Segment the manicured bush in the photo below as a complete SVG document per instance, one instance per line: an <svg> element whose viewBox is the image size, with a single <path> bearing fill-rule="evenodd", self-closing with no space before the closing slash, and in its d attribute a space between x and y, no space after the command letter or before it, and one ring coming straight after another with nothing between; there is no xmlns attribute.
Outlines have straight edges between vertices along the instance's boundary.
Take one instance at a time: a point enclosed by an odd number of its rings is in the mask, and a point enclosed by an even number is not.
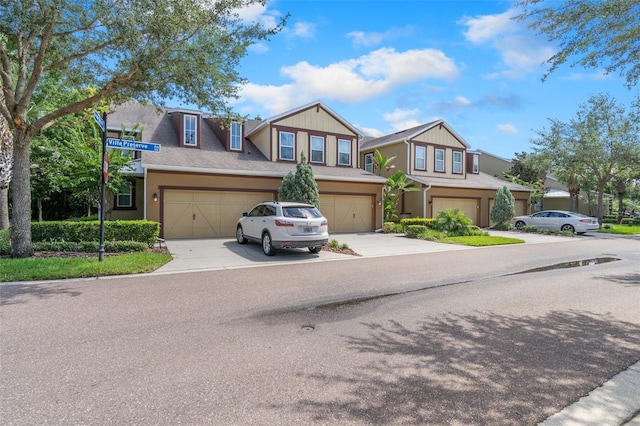
<svg viewBox="0 0 640 426"><path fill-rule="evenodd" d="M503 186L497 190L495 202L490 212L490 217L491 221L497 224L503 224L509 222L515 215L515 199L507 187Z"/></svg>
<svg viewBox="0 0 640 426"><path fill-rule="evenodd" d="M420 234L428 230L427 226L421 225L408 225L406 228L405 232L407 237L412 238L418 238Z"/></svg>
<svg viewBox="0 0 640 426"><path fill-rule="evenodd" d="M100 221L84 221L80 222L60 221L48 221L46 222L33 222L31 227L32 231L32 242L99 242L100 236ZM105 242L124 241L134 241L146 244L150 248L156 243L161 225L157 222L142 220L123 220L121 221L106 221L104 225L105 237L104 235Z"/></svg>
<svg viewBox="0 0 640 426"><path fill-rule="evenodd" d="M436 220L435 218L423 218L417 217L415 218L405 218L400 220L400 225L405 228L411 225L421 225L431 229L433 229L435 224Z"/></svg>
<svg viewBox="0 0 640 426"><path fill-rule="evenodd" d="M99 242L90 241L84 242L72 242L51 241L47 242L33 242L33 251L77 252L98 253L99 249ZM139 252L147 250L150 247L145 243L130 241L105 241L105 252L111 253L134 252Z"/></svg>
<svg viewBox="0 0 640 426"><path fill-rule="evenodd" d="M492 229L503 231L508 231L512 229L513 229L513 225L509 223L500 223L502 224L497 224L492 227Z"/></svg>
<svg viewBox="0 0 640 426"><path fill-rule="evenodd" d="M431 229L426 229L420 233L417 237L418 239L428 241L439 241L447 237L444 233Z"/></svg>
<svg viewBox="0 0 640 426"><path fill-rule="evenodd" d="M385 222L383 223L382 232L385 233L395 233L396 226L396 222Z"/></svg>
<svg viewBox="0 0 640 426"><path fill-rule="evenodd" d="M538 231L538 230L537 226L533 225L526 225L523 229L524 232L533 233L537 233Z"/></svg>

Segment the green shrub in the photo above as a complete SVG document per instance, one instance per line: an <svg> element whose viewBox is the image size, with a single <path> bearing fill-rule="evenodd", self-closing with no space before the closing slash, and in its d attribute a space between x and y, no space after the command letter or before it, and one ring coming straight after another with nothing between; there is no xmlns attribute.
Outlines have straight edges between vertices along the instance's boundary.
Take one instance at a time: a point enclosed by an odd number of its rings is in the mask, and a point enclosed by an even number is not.
<svg viewBox="0 0 640 426"><path fill-rule="evenodd" d="M336 249L339 247L339 244L337 240L333 239L332 239L329 244L330 247Z"/></svg>
<svg viewBox="0 0 640 426"><path fill-rule="evenodd" d="M46 222L33 222L31 227L32 233L32 242L99 242L100 236L100 221L83 221L79 222L63 221L48 221ZM152 247L156 243L159 233L160 223L144 220L123 220L121 221L105 221L104 226L104 234L105 243L108 241L134 241L147 244L148 247Z"/></svg>
<svg viewBox="0 0 640 426"><path fill-rule="evenodd" d="M84 242L52 241L46 242L34 242L32 245L34 251L78 252L98 253L99 249L99 242L90 241ZM148 250L148 245L144 243L132 241L105 241L105 252L111 253L132 252L140 252Z"/></svg>
<svg viewBox="0 0 640 426"><path fill-rule="evenodd" d="M461 236L468 235L469 227L472 223L472 220L465 215L461 210L455 208L453 209L449 209L439 212L434 225L434 229L438 231L444 232L449 236Z"/></svg>
<svg viewBox="0 0 640 426"><path fill-rule="evenodd" d="M418 238L420 234L429 229L426 226L422 225L408 225L405 232L407 237L412 238Z"/></svg>
<svg viewBox="0 0 640 426"><path fill-rule="evenodd" d="M513 225L510 223L500 223L502 224L498 224L494 225L492 229L497 230L504 231L508 231L512 229L513 229Z"/></svg>
<svg viewBox="0 0 640 426"><path fill-rule="evenodd" d="M470 225L468 228L468 236L490 236L489 232L484 231L480 228L479 227L474 225Z"/></svg>
<svg viewBox="0 0 640 426"><path fill-rule="evenodd" d="M400 220L400 224L404 230L411 225L421 225L431 229L433 229L435 224L436 220L435 218L405 218Z"/></svg>
<svg viewBox="0 0 640 426"><path fill-rule="evenodd" d="M4 230L0 230L0 255L6 255L10 254L9 232L9 230L7 229L2 229Z"/></svg>
<svg viewBox="0 0 640 426"><path fill-rule="evenodd" d="M538 230L537 226L533 225L526 225L523 229L524 232L533 233L537 233L538 231Z"/></svg>
<svg viewBox="0 0 640 426"><path fill-rule="evenodd" d="M382 229L383 233L395 233L396 225L396 223L394 222L385 222L383 223L383 227Z"/></svg>
<svg viewBox="0 0 640 426"><path fill-rule="evenodd" d="M446 238L446 234L443 233L432 229L426 229L420 233L417 238L422 240L431 241L439 241L445 238Z"/></svg>

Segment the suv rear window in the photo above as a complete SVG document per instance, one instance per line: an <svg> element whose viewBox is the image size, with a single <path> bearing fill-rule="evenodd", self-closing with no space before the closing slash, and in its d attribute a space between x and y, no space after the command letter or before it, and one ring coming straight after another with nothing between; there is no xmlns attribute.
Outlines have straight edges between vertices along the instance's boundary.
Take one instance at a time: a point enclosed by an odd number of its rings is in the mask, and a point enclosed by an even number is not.
<svg viewBox="0 0 640 426"><path fill-rule="evenodd" d="M319 210L313 207L309 207L301 206L298 207L294 206L289 207L283 207L283 213L284 217L301 218L318 218L322 216Z"/></svg>

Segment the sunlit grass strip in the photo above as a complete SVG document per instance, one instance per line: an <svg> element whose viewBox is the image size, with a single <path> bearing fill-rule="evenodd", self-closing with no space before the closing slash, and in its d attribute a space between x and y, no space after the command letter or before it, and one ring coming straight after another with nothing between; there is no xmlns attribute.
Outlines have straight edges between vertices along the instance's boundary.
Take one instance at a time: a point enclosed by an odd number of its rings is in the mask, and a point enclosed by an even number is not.
<svg viewBox="0 0 640 426"><path fill-rule="evenodd" d="M171 260L171 255L158 253L130 253L114 256L106 256L101 263L97 256L93 258L37 258L15 259L0 259L0 282L29 281L91 277L145 273L153 271Z"/></svg>
<svg viewBox="0 0 640 426"><path fill-rule="evenodd" d="M462 244L464 245L478 247L499 245L516 244L524 243L524 240L512 238L497 236L460 236L458 237L448 237L439 241L445 243Z"/></svg>
<svg viewBox="0 0 640 426"><path fill-rule="evenodd" d="M634 226L615 224L607 224L611 228L606 230L603 226L599 232L601 233L620 234L627 235L640 234L640 226Z"/></svg>

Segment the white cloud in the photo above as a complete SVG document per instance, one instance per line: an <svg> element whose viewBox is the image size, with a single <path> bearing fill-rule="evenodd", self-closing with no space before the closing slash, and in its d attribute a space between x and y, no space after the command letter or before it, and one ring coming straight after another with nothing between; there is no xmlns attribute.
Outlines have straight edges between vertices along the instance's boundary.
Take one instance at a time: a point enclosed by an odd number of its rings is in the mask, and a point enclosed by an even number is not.
<svg viewBox="0 0 640 426"><path fill-rule="evenodd" d="M433 49L423 49L398 52L391 48L383 48L357 58L333 63L326 66L317 66L304 61L281 69L281 74L292 81L281 86L263 86L251 84L242 87L240 93L241 98L258 103L273 113L280 112L316 99L335 100L345 103L359 102L388 93L401 86L428 79L441 79L450 80L457 77L459 72L454 62L441 51Z"/></svg>
<svg viewBox="0 0 640 426"><path fill-rule="evenodd" d="M454 101L454 105L457 105L462 107L466 106L470 106L472 103L469 99L463 96L457 96Z"/></svg>
<svg viewBox="0 0 640 426"><path fill-rule="evenodd" d="M380 137L385 135L385 133L378 129L374 128L363 127L361 126L355 125L364 135L374 137Z"/></svg>
<svg viewBox="0 0 640 426"><path fill-rule="evenodd" d="M516 15L513 9L512 9L501 14L493 15L486 15L475 17L463 17L458 23L468 27L468 30L464 32L465 37L470 41L477 44L493 40L504 32L513 32L517 28L515 23L511 18Z"/></svg>
<svg viewBox="0 0 640 426"><path fill-rule="evenodd" d="M353 31L346 34L346 37L351 39L354 46L363 46L367 47L379 44L388 39L410 35L414 30L410 27L403 28L392 28L384 32L371 32L367 33L362 31Z"/></svg>
<svg viewBox="0 0 640 426"><path fill-rule="evenodd" d="M514 125L510 124L497 124L497 128L501 133L506 134L514 134L519 133L517 129Z"/></svg>
<svg viewBox="0 0 640 426"><path fill-rule="evenodd" d="M476 45L489 44L497 51L501 58L501 71L487 75L486 77L492 79L503 77L518 78L537 69L554 53L552 48L540 39L535 37L533 33L527 30L524 24L512 19L517 13L516 9L511 9L501 14L476 16L478 17L466 17L457 22L468 29L462 33L468 41Z"/></svg>
<svg viewBox="0 0 640 426"><path fill-rule="evenodd" d="M266 44L262 43L256 43L247 47L247 50L254 53L259 54L263 54L269 51L269 48Z"/></svg>
<svg viewBox="0 0 640 426"><path fill-rule="evenodd" d="M383 119L393 127L394 131L399 131L408 129L419 125L424 123L419 120L420 111L417 109L397 109L392 112L383 114Z"/></svg>
<svg viewBox="0 0 640 426"><path fill-rule="evenodd" d="M314 24L306 22L298 22L293 25L293 29L291 33L293 36L301 38L313 38L315 35L316 28Z"/></svg>

